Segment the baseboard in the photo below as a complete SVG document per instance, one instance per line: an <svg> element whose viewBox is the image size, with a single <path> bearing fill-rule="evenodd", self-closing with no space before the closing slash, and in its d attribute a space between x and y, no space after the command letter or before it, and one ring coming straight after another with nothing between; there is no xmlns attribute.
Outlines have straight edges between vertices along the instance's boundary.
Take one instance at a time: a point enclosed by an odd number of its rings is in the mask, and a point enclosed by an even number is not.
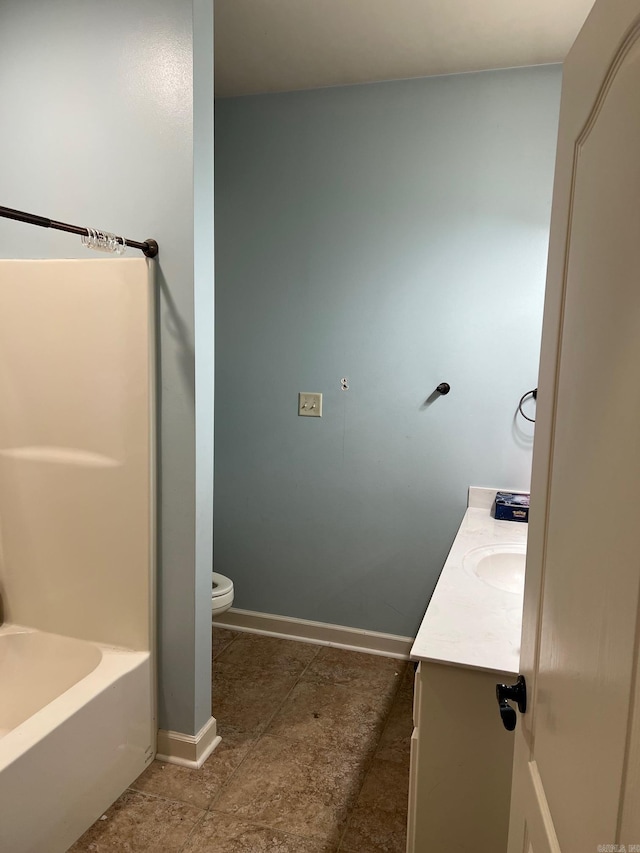
<svg viewBox="0 0 640 853"><path fill-rule="evenodd" d="M196 735L187 735L183 733L166 730L159 730L157 737L157 760L198 770L222 740L217 734L216 720L211 716L207 722Z"/></svg>
<svg viewBox="0 0 640 853"><path fill-rule="evenodd" d="M215 626L253 633L358 651L401 659L408 660L413 642L413 638L318 622L232 608L211 621Z"/></svg>

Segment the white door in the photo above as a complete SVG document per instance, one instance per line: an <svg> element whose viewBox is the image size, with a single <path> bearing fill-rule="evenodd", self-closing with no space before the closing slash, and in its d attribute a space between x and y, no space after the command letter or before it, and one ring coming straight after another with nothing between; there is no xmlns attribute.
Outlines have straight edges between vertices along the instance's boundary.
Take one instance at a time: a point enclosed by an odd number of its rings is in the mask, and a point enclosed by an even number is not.
<svg viewBox="0 0 640 853"><path fill-rule="evenodd" d="M640 851L640 677L638 672L640 565L640 0L598 0L565 64L552 219L534 457L521 668L527 680L529 708L518 718L508 853L597 853L601 851Z"/></svg>

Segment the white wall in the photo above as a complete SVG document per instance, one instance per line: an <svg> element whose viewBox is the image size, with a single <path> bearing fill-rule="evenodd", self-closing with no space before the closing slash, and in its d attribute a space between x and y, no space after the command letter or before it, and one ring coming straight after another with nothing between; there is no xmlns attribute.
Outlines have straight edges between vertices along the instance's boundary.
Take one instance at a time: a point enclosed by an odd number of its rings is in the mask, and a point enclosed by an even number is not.
<svg viewBox="0 0 640 853"><path fill-rule="evenodd" d="M464 511L469 484L528 489L532 446L531 426L514 415L520 396L536 384L561 78L559 65L221 100L216 103L216 165L217 309L215 566L235 580L236 607L407 635L416 630ZM324 414L320 420L297 417L298 391L324 392ZM424 404L440 381L451 383L450 395ZM351 381L348 393L339 389L344 375Z"/></svg>
<svg viewBox="0 0 640 853"><path fill-rule="evenodd" d="M189 733L197 731L210 715L210 622L206 590L210 583L211 440L202 436L212 411L212 387L202 394L202 372L198 379L203 415L196 414L196 351L204 353L201 371L211 372L211 311L199 313L197 336L194 344L194 306L211 299L211 181L206 177L212 156L210 110L213 86L211 60L195 66L213 52L212 0L113 0L108 5L96 0L11 0L0 5L0 203L64 221L106 229L140 240L150 236L158 239L159 417L159 714L161 727ZM0 257L85 257L77 237L0 220ZM200 188L194 193L194 171Z"/></svg>

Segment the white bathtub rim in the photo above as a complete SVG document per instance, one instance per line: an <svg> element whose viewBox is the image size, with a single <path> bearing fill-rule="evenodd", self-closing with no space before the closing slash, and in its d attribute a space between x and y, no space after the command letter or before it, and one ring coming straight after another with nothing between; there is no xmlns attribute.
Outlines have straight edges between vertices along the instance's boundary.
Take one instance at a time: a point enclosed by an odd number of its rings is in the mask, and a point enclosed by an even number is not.
<svg viewBox="0 0 640 853"><path fill-rule="evenodd" d="M72 845L140 775L153 759L155 747L155 722L149 711L153 707L151 657L136 667L122 674L106 689L96 694L23 754L0 774L0 850L15 853L65 853Z"/></svg>
<svg viewBox="0 0 640 853"><path fill-rule="evenodd" d="M46 737L52 731L72 716L93 699L110 689L114 682L124 675L134 670L150 657L150 652L117 652L107 650L97 668L18 726L4 735L0 741L0 773Z"/></svg>
<svg viewBox="0 0 640 853"><path fill-rule="evenodd" d="M90 643L100 649L102 657L96 668L16 727L5 734L0 740L0 772L12 764L87 703L110 688L119 677L133 670L150 658L150 651L139 652L117 648L96 643ZM14 625L7 625L0 627L0 633L25 633L36 632L35 629Z"/></svg>
<svg viewBox="0 0 640 853"><path fill-rule="evenodd" d="M68 640L73 640L79 643L85 643L103 650L110 650L115 652L134 653L141 652L146 654L147 650L140 650L132 649L122 646L85 639L65 634L59 634L49 631L42 631L35 627L14 623L5 622L0 625L0 637L4 634L27 633L37 633L55 637L61 637Z"/></svg>

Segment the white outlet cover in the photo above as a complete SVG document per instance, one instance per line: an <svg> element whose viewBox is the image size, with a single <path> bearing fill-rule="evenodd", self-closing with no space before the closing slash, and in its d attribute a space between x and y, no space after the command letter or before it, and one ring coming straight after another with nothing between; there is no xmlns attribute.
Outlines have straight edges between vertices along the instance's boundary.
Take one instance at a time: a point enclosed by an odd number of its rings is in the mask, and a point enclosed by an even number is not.
<svg viewBox="0 0 640 853"><path fill-rule="evenodd" d="M299 392L298 409L299 416L314 417L322 417L322 393Z"/></svg>

